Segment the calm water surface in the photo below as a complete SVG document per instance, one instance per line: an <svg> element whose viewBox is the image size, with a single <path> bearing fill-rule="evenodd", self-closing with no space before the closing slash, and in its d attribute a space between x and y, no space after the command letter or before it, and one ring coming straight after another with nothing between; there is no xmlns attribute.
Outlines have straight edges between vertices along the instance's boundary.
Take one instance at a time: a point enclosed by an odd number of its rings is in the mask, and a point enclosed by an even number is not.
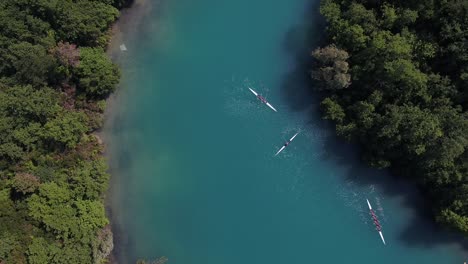
<svg viewBox="0 0 468 264"><path fill-rule="evenodd" d="M323 24L318 17L318 0L241 0L231 1L209 0L165 0L149 4L139 26L125 32L123 40L129 50L116 58L123 68L123 80L106 127L109 154L113 176L110 199L112 218L117 231L117 254L122 263L132 263L138 258L168 257L170 264L235 264L370 263L374 264L417 263L433 264L462 263L463 255L448 235L440 232L415 212L419 199L413 188L392 180L384 173L365 168L350 147L336 140L332 131L318 116L316 96L308 92L305 69L298 58L305 60L322 33ZM383 245L371 222L366 205L366 197L372 202L381 220L387 245ZM246 87L251 87L261 93L279 110L277 114L258 102ZM299 129L300 134L283 153L274 158L275 151Z"/></svg>

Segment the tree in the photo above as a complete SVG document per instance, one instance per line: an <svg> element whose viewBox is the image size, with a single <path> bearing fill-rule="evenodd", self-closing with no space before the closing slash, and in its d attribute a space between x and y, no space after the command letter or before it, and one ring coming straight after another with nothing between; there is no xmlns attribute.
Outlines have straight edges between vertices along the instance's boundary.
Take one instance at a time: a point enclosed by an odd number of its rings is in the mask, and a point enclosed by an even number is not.
<svg viewBox="0 0 468 264"><path fill-rule="evenodd" d="M420 155L424 153L428 145L434 142L443 135L438 118L432 114L426 109L423 110L417 107L411 106L388 106L388 110L385 116L380 121L378 136L387 139L389 143L386 144L389 146L396 146L400 145L406 151L403 153L414 155Z"/></svg>
<svg viewBox="0 0 468 264"><path fill-rule="evenodd" d="M0 91L0 159L4 158L10 161L15 161L23 159L26 153L37 149L40 139L39 135L42 130L42 126L50 118L56 115L60 108L56 97L57 93L49 88L45 88L38 90L29 85L25 86L21 86L7 87Z"/></svg>
<svg viewBox="0 0 468 264"><path fill-rule="evenodd" d="M8 232L3 232L5 233L0 233L0 263L3 261L8 261L12 255L12 251L16 248L20 246L20 243L16 237Z"/></svg>
<svg viewBox="0 0 468 264"><path fill-rule="evenodd" d="M33 194L28 200L29 211L32 218L45 225L47 230L52 232L57 235L57 237L67 240L74 234L78 233L78 228L76 220L77 210L71 205L71 193L66 187L62 187L53 182L51 183L45 183L40 186L38 194Z"/></svg>
<svg viewBox="0 0 468 264"><path fill-rule="evenodd" d="M77 144L81 138L83 134L88 131L88 129L85 124L86 120L86 116L80 112L64 111L59 115L55 118L50 120L44 125L44 129L41 134L42 138L46 141L51 143L56 146L74 148Z"/></svg>
<svg viewBox="0 0 468 264"><path fill-rule="evenodd" d="M79 45L92 46L104 46L107 42L106 31L112 23L118 16L118 10L107 4L101 2L95 1L82 0L77 2L73 2L69 0L65 0L63 1L58 1L55 11L56 19L54 25L60 37L65 40Z"/></svg>
<svg viewBox="0 0 468 264"><path fill-rule="evenodd" d="M88 96L101 97L109 95L115 88L120 78L120 72L115 64L113 64L100 48L80 48L81 53L80 64L75 70L77 78L78 87L84 91Z"/></svg>
<svg viewBox="0 0 468 264"><path fill-rule="evenodd" d="M340 47L348 52L337 62L336 49L318 49L313 53L315 65L312 71L312 78L319 81L319 88L327 90L321 105L324 118L336 122L336 134L350 140L355 140L361 143L364 159L374 166L380 168L390 167L400 175L408 177L417 182L432 203L436 218L439 222L468 234L468 188L465 182L468 169L468 89L468 41L468 1L419 1L415 0L395 1L322 0L320 10L327 21L328 47ZM353 83L348 83L346 74L352 74Z"/></svg>
<svg viewBox="0 0 468 264"><path fill-rule="evenodd" d="M41 45L33 45L27 42L23 42L11 45L9 48L9 53L11 54L10 61L14 78L20 83L26 84L30 84L36 87L42 86L46 84L47 80L51 78L55 68L57 67L56 62L53 57L46 53L46 50Z"/></svg>
<svg viewBox="0 0 468 264"><path fill-rule="evenodd" d="M326 98L322 101L321 106L324 112L324 114L323 118L327 120L331 120L336 122L338 123L342 123L345 117L345 115L344 111L341 106L330 98Z"/></svg>
<svg viewBox="0 0 468 264"><path fill-rule="evenodd" d="M419 16L417 11L415 10L413 10L404 8L399 10L399 18L397 22L398 26L401 28L408 26L415 23L417 20Z"/></svg>
<svg viewBox="0 0 468 264"><path fill-rule="evenodd" d="M333 0L322 0L324 1L320 1L320 12L323 16L327 18L327 20L331 25L332 27L340 21L341 19L342 14L341 9L339 4L334 2Z"/></svg>
<svg viewBox="0 0 468 264"><path fill-rule="evenodd" d="M370 38L367 34L366 36L364 29L361 25L355 24L350 25L346 26L346 23L342 23L345 25L343 31L339 31L336 37L338 42L340 46L345 47L347 50L358 51L366 47L367 44Z"/></svg>
<svg viewBox="0 0 468 264"><path fill-rule="evenodd" d="M427 75L418 70L414 64L410 61L405 59L399 59L385 63L384 67L385 71L385 76L388 81L394 84L394 86L388 86L392 90L387 91L392 94L396 98L400 99L401 101L405 102L412 99L412 98L420 100L426 101L430 100L427 93L427 85L428 79Z"/></svg>
<svg viewBox="0 0 468 264"><path fill-rule="evenodd" d="M338 49L336 46L332 45L324 48L319 48L314 51L312 55L317 61L318 67L317 65L318 70L314 70L311 72L312 78L316 80L323 81L324 86L320 86L321 89L326 89L331 90L342 89L348 87L351 83L351 77L348 73L349 66L346 60L350 57L346 51Z"/></svg>
<svg viewBox="0 0 468 264"><path fill-rule="evenodd" d="M0 5L0 263L45 263L56 264L67 263L74 264L102 262L109 250L108 242L98 245L98 239L109 239L109 235L99 235L108 221L104 215L103 194L107 186L108 176L104 162L100 155L102 151L99 143L87 141L88 133L100 127L99 118L102 114L101 103L118 82L119 74L117 67L110 62L102 48L106 46L110 36L109 27L118 15L118 11L111 5L122 6L125 0L1 0ZM85 60L84 67L78 69L81 59Z"/></svg>
<svg viewBox="0 0 468 264"><path fill-rule="evenodd" d="M76 197L79 197L83 199L99 199L102 193L104 193L107 188L107 183L109 179L109 176L107 172L107 166L105 162L102 158L95 159L97 160L83 161L79 162L76 167L71 170L69 174L70 186L74 193Z"/></svg>
<svg viewBox="0 0 468 264"><path fill-rule="evenodd" d="M24 194L32 193L33 192L39 187L40 183L38 178L31 174L27 173L16 173L12 184L15 191Z"/></svg>
<svg viewBox="0 0 468 264"><path fill-rule="evenodd" d="M458 214L449 209L446 209L442 210L437 218L438 221L446 224L464 232L464 233L468 233L468 217L461 215Z"/></svg>
<svg viewBox="0 0 468 264"><path fill-rule="evenodd" d="M375 120L378 115L375 112L375 106L372 104L368 102L364 101L359 101L350 106L350 111L353 115L354 122L358 125L360 129L366 130L370 129L374 126Z"/></svg>
<svg viewBox="0 0 468 264"><path fill-rule="evenodd" d="M0 146L0 157L1 159L5 159L10 162L13 162L21 160L24 156L24 152L22 148L16 144L11 142L7 142L5 143L1 143Z"/></svg>
<svg viewBox="0 0 468 264"><path fill-rule="evenodd" d="M49 244L44 238L40 237L37 238L33 238L32 242L28 249L27 253L28 257L28 262L32 264L54 263L52 262L54 255L58 254L59 252L59 247L53 244Z"/></svg>
<svg viewBox="0 0 468 264"><path fill-rule="evenodd" d="M369 53L378 58L383 62L401 59L406 59L408 60L412 58L413 47L410 38L405 37L400 34L394 34L389 31L386 30L382 31L378 31L373 35L371 40L369 43Z"/></svg>
<svg viewBox="0 0 468 264"><path fill-rule="evenodd" d="M114 246L113 241L113 236L110 225L108 225L98 231L98 239L93 242L93 259L94 263L105 263L106 258L110 255L112 251Z"/></svg>
<svg viewBox="0 0 468 264"><path fill-rule="evenodd" d="M0 92L0 111L4 116L15 118L15 126L26 126L30 121L38 122L42 124L46 122L50 118L56 115L60 111L60 107L58 104L58 94L53 90L49 88L35 89L32 86L28 85L26 86L17 86L9 87Z"/></svg>
<svg viewBox="0 0 468 264"><path fill-rule="evenodd" d="M375 13L373 9L366 9L366 7L362 4L353 2L348 9L345 14L346 19L352 24L356 24L361 25L364 30L366 33L370 33L374 32L377 26L377 21Z"/></svg>
<svg viewBox="0 0 468 264"><path fill-rule="evenodd" d="M42 263L55 264L69 263L71 264L92 263L92 261L88 245L84 245L78 242L70 243L60 243L53 241L48 241L43 238L33 238L32 244L29 247L27 252L28 258L28 263L35 264L44 264Z"/></svg>
<svg viewBox="0 0 468 264"><path fill-rule="evenodd" d="M52 49L52 54L58 59L61 64L67 67L74 67L78 66L80 57L80 51L75 44L71 44L67 42L59 42L56 47Z"/></svg>
<svg viewBox="0 0 468 264"><path fill-rule="evenodd" d="M382 14L382 18L381 23L382 27L387 29L391 29L395 26L394 25L398 18L397 12L396 12L395 8L386 3L382 6L381 10Z"/></svg>
<svg viewBox="0 0 468 264"><path fill-rule="evenodd" d="M78 241L89 246L92 241L96 231L108 224L108 220L106 218L103 204L97 200L89 200L75 199L70 191L66 187L62 187L53 182L51 183L45 183L40 186L38 194L34 194L29 198L28 203L30 214L32 218L46 226L47 229L55 234L57 238L62 239L67 242Z"/></svg>

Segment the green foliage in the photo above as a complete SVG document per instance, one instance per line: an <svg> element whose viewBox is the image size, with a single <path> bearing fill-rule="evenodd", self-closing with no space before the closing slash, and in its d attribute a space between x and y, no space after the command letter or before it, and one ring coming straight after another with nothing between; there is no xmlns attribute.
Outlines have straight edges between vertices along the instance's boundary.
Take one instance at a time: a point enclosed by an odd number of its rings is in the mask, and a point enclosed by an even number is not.
<svg viewBox="0 0 468 264"><path fill-rule="evenodd" d="M36 121L43 124L48 118L55 115L60 111L60 107L58 104L58 94L53 90L49 88L43 88L39 90L34 89L30 86L15 86L7 88L3 92L0 92L0 112L8 117L15 118L16 123L23 125L25 125L31 121Z"/></svg>
<svg viewBox="0 0 468 264"><path fill-rule="evenodd" d="M128 0L2 0L0 4L0 263L77 263L104 263L113 247L111 230L103 228L109 223L105 215L103 200L109 177L102 153L102 148L90 134L101 126L105 97L113 91L120 77L118 68L107 58L104 50L109 38L109 26L119 16L116 7L123 7Z"/></svg>
<svg viewBox="0 0 468 264"><path fill-rule="evenodd" d="M7 260L12 254L14 249L18 247L20 247L20 243L15 236L7 232L0 234L0 260Z"/></svg>
<svg viewBox="0 0 468 264"><path fill-rule="evenodd" d="M363 128L365 129L369 129L373 127L377 118L377 116L375 112L375 107L373 104L366 101L359 101L355 103L349 108L351 114L353 115L354 121L358 126Z"/></svg>
<svg viewBox="0 0 468 264"><path fill-rule="evenodd" d="M100 48L81 48L81 60L79 65L76 69L76 75L78 79L78 87L82 89L87 95L99 97L106 96L114 90L120 78L120 72L116 65L113 64Z"/></svg>
<svg viewBox="0 0 468 264"><path fill-rule="evenodd" d="M325 119L334 121L338 123L342 123L345 117L345 113L341 106L330 98L326 98L322 101L321 106L324 112L324 114L323 118Z"/></svg>
<svg viewBox="0 0 468 264"><path fill-rule="evenodd" d="M372 35L372 38L369 44L371 54L378 55L385 60L408 59L412 59L412 47L410 38L406 38L400 34L393 34L389 31L383 30L385 31L379 31Z"/></svg>
<svg viewBox="0 0 468 264"><path fill-rule="evenodd" d="M27 251L28 259L28 263L35 264L45 264L43 263L57 264L68 263L73 264L88 263L92 263L91 255L89 253L89 247L78 243L66 243L62 245L55 242L50 242L42 238L33 238L33 240Z"/></svg>
<svg viewBox="0 0 468 264"><path fill-rule="evenodd" d="M74 200L71 192L65 187L60 187L54 182L42 184L38 193L31 196L28 200L28 204L31 217L44 225L48 231L53 232L57 237L67 241L70 239L80 241L84 243L90 243L93 237L96 233L98 229L104 227L108 222L105 216L103 204L97 200Z"/></svg>
<svg viewBox="0 0 468 264"><path fill-rule="evenodd" d="M454 212L449 209L444 209L438 217L437 220L441 222L449 225L454 227L463 232L468 233L468 217L461 215L458 214Z"/></svg>
<svg viewBox="0 0 468 264"><path fill-rule="evenodd" d="M320 87L325 87L326 97L322 102L323 118L335 122L337 134L349 140L356 140L362 144L364 157L371 165L382 168L391 166L400 174L417 181L432 200L438 221L468 234L468 186L466 182L468 170L468 91L468 15L468 1L449 0L445 1L402 1L390 0L378 2L370 0L322 0L320 10L328 22L329 46L325 49L318 49L313 53L316 63L311 76L322 83ZM329 56L339 50L348 50L344 60L347 64L342 73L352 75L353 82L348 89L339 89L340 85L331 83L338 70L333 66L338 56ZM329 47L334 47L333 53Z"/></svg>
<svg viewBox="0 0 468 264"><path fill-rule="evenodd" d="M93 46L99 45L101 46L107 42L106 35L106 30L110 25L118 16L118 11L114 8L106 4L94 1L79 1L75 3L68 1L60 1L58 5L57 24L59 26L57 29L59 35L64 39L77 44Z"/></svg>
<svg viewBox="0 0 468 264"><path fill-rule="evenodd" d="M99 199L102 194L102 191L107 189L107 185L109 178L107 171L107 166L105 162L102 158L96 159L98 160L84 161L80 162L79 164L69 177L70 185L75 194L76 197L80 197L83 199Z"/></svg>
<svg viewBox="0 0 468 264"><path fill-rule="evenodd" d="M326 17L328 21L329 23L330 21L332 27L340 21L342 13L341 12L341 8L339 4L334 2L333 0L325 0L321 1L320 9L320 13Z"/></svg>
<svg viewBox="0 0 468 264"><path fill-rule="evenodd" d="M9 87L0 92L0 157L10 160L19 160L24 157L25 153L38 148L40 132L42 125L46 123L47 119L51 118L57 114L60 109L57 98L57 93L51 89L47 88L36 90L29 86L17 86L13 87Z"/></svg>
<svg viewBox="0 0 468 264"><path fill-rule="evenodd" d="M398 18L397 12L396 12L395 8L391 6L386 3L385 2L382 6L381 10L382 14L381 27L384 28L389 29L393 28L394 25Z"/></svg>
<svg viewBox="0 0 468 264"><path fill-rule="evenodd" d="M9 195L9 189L1 189L0 192L0 218L3 219L11 218L14 214L14 204ZM3 232L3 230L4 226L2 225L1 227Z"/></svg>
<svg viewBox="0 0 468 264"><path fill-rule="evenodd" d="M33 238L32 242L27 251L29 263L34 264L52 263L52 260L55 254L59 253L59 249L56 245L50 244L43 238L38 237L40 238Z"/></svg>
<svg viewBox="0 0 468 264"><path fill-rule="evenodd" d="M88 129L86 125L86 117L83 113L75 112L68 112L68 111L60 114L55 118L48 121L45 125L41 135L45 140L50 142L56 145L65 146L69 148L74 148L77 144L82 136Z"/></svg>
<svg viewBox="0 0 468 264"><path fill-rule="evenodd" d="M417 107L411 106L399 106L389 105L385 115L380 121L381 122L377 136L384 139L388 147L400 147L405 151L401 154L407 154L413 156L422 154L426 151L427 145L435 141L443 135L438 118L427 109L423 110Z"/></svg>
<svg viewBox="0 0 468 264"><path fill-rule="evenodd" d="M45 85L54 68L56 63L52 56L46 53L45 47L38 45L33 45L27 42L20 42L20 43L11 45L9 48L9 54L11 54L10 61L12 68L11 70L15 79L20 83L29 84L37 87Z"/></svg>
<svg viewBox="0 0 468 264"><path fill-rule="evenodd" d="M38 193L31 196L28 200L29 211L32 218L40 222L46 226L47 231L51 231L59 237L66 240L71 234L75 232L76 228L74 224L73 218L76 214L76 209L72 207L70 203L71 197L70 191L65 187L61 187L53 182L51 183L46 183L41 186Z"/></svg>
<svg viewBox="0 0 468 264"><path fill-rule="evenodd" d="M348 10L346 12L345 17L349 20L350 24L356 24L361 25L363 29L367 32L371 32L375 29L376 21L376 15L373 9L365 9L367 8L363 5L359 3L355 3L353 2L350 6Z"/></svg>

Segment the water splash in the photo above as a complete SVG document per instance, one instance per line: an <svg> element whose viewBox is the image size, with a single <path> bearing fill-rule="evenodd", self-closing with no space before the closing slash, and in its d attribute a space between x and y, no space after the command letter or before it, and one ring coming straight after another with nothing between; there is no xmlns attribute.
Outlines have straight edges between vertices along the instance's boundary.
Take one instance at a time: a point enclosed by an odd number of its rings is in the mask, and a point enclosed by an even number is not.
<svg viewBox="0 0 468 264"><path fill-rule="evenodd" d="M387 222L387 219L385 215L384 210L381 203L381 198L377 197L375 197L376 210L378 213L381 219L385 222Z"/></svg>
<svg viewBox="0 0 468 264"><path fill-rule="evenodd" d="M338 195L343 201L345 206L350 208L354 210L363 223L369 224L368 211L365 205L362 201L365 201L365 191L364 193L353 180L347 180L344 185L338 187L338 192L337 190Z"/></svg>
<svg viewBox="0 0 468 264"><path fill-rule="evenodd" d="M248 89L248 86L255 90L261 94L266 98L270 90L261 83L255 82L248 79L249 78L240 79L233 74L230 79L224 81L224 91L226 100L224 108L228 115L239 118L243 118L247 119L254 118L258 118L258 114L263 115L270 111L257 101L253 95ZM251 113L257 113L256 116L251 115Z"/></svg>

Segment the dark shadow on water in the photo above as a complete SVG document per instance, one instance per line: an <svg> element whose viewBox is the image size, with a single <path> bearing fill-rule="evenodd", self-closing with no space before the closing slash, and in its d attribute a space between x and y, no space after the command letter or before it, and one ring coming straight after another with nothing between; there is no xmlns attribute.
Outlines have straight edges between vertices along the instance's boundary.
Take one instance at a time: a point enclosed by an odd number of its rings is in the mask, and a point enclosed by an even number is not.
<svg viewBox="0 0 468 264"><path fill-rule="evenodd" d="M322 95L313 91L313 84L309 76L311 64L310 52L318 47L325 45L325 22L319 13L319 0L314 0L305 11L303 22L287 32L284 43L285 50L291 54L295 60L292 70L284 76L281 87L282 93L291 111L307 113L306 124L312 124L320 129L330 131L330 135L325 144L325 154L320 158L324 161L333 163L337 166L348 168L346 175L342 176L344 181L351 181L361 187L377 186L382 195L389 197L398 197L403 202L400 206L413 211L414 215L402 232L398 236L402 243L409 247L430 248L442 245L454 244L459 245L463 251L468 251L468 241L460 234L443 229L440 225L436 224L431 210L416 186L407 180L390 174L388 170L380 170L371 168L359 158L359 146L348 143L334 136L334 125L325 121L317 122L320 118L319 105Z"/></svg>
<svg viewBox="0 0 468 264"><path fill-rule="evenodd" d="M408 221L407 225L398 237L403 243L409 247L430 248L446 244L458 244L464 251L468 251L468 241L461 234L443 229L443 227L435 223L431 209L424 199L416 185L408 180L391 173L387 170L381 170L372 168L366 165L364 161L360 160L358 151L359 146L345 142L335 136L331 136L326 143L326 155L322 157L324 161L331 161L337 165L345 167L349 169L342 179L345 181L351 181L357 184L361 187L366 187L373 185L379 189L382 195L389 197L398 197L401 201L400 207L407 208L414 212L411 221ZM324 122L323 126L332 129L331 125Z"/></svg>
<svg viewBox="0 0 468 264"><path fill-rule="evenodd" d="M303 111L309 108L311 104L318 103L317 96L315 96L310 88L312 84L308 71L311 67L310 53L324 41L323 27L325 29L325 22L319 13L319 0L313 0L305 9L303 22L290 29L286 34L283 46L286 52L293 55L294 63L293 70L285 75L281 84L281 90L283 97L287 99L288 106L291 110L296 112Z"/></svg>

